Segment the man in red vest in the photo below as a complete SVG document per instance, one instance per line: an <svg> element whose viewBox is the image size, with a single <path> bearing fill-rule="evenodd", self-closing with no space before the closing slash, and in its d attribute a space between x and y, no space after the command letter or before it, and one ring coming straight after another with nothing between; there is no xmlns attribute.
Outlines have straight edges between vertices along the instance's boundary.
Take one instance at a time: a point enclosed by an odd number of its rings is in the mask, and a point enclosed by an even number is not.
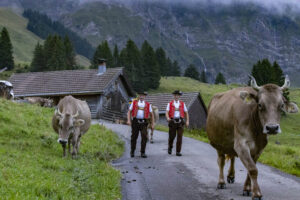
<svg viewBox="0 0 300 200"><path fill-rule="evenodd" d="M182 140L183 133L184 129L184 125L189 126L189 118L188 111L184 102L179 100L180 96L182 95L182 91L177 90L173 92L174 98L167 106L166 111L166 118L169 124L169 132L168 149L168 153L171 154L172 152L173 142L175 138L177 132L176 152L176 156L182 156L181 152Z"/></svg>
<svg viewBox="0 0 300 200"><path fill-rule="evenodd" d="M147 156L145 153L146 146L147 140L147 129L150 117L152 122L151 126L154 127L154 117L150 103L146 102L145 99L147 92L139 92L138 94L139 96L137 100L133 100L133 101L130 106L127 116L127 124L132 126L131 145L131 154L130 152L131 157L134 157L134 153L136 148L136 144L139 134L140 131L141 133L141 138L142 136L141 145L141 157L143 158L147 158Z"/></svg>

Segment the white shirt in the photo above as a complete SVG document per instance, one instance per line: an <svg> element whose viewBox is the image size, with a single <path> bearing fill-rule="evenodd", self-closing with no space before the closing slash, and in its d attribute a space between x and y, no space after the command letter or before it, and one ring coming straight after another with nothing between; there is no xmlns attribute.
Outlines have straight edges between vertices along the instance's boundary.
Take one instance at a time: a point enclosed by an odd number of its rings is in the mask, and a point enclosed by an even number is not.
<svg viewBox="0 0 300 200"><path fill-rule="evenodd" d="M144 109L138 109L137 115L136 118L139 119L144 119ZM145 107L145 101L143 101L139 100L138 103L138 107L143 108ZM130 106L129 110L132 111L133 107L133 101ZM150 105L149 111L151 114L152 110L152 105Z"/></svg>
<svg viewBox="0 0 300 200"><path fill-rule="evenodd" d="M180 102L178 99L177 103L174 99L173 101L173 104L176 110L177 108L178 110L180 106ZM174 117L175 119L180 118L180 111L176 111L175 109L174 115ZM170 103L168 103L166 110L168 113L170 109ZM184 112L187 112L188 111L184 102Z"/></svg>

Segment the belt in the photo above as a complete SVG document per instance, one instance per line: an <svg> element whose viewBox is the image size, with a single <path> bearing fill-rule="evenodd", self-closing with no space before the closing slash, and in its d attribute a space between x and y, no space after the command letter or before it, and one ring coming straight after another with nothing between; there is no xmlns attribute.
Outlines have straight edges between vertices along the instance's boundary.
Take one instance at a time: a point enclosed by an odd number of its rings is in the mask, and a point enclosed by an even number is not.
<svg viewBox="0 0 300 200"><path fill-rule="evenodd" d="M134 118L138 121L137 122L141 124L142 123L146 123L146 119L140 119Z"/></svg>
<svg viewBox="0 0 300 200"><path fill-rule="evenodd" d="M181 123L182 122L182 118L172 118L173 122L176 123Z"/></svg>

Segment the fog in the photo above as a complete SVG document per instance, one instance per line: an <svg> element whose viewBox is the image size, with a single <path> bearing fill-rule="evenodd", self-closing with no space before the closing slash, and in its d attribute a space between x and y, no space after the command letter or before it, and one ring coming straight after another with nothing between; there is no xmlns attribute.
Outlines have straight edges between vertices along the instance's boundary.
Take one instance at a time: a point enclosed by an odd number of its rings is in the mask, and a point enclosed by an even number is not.
<svg viewBox="0 0 300 200"><path fill-rule="evenodd" d="M219 5L228 6L232 4L241 3L253 3L263 7L273 12L276 12L280 14L289 13L287 14L295 13L299 13L300 11L300 0L77 0L81 3L84 3L97 1L109 3L115 2L119 2L127 4L130 3L137 2L141 2L145 1L150 2L162 2L171 3L192 4L211 4L217 6Z"/></svg>

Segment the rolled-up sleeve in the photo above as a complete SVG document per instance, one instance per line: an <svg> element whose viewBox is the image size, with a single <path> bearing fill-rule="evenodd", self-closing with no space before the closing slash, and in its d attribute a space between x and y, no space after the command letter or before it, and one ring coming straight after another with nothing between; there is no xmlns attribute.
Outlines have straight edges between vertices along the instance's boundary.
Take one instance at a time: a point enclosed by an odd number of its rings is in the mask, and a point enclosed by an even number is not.
<svg viewBox="0 0 300 200"><path fill-rule="evenodd" d="M188 112L187 108L184 102L184 112Z"/></svg>
<svg viewBox="0 0 300 200"><path fill-rule="evenodd" d="M168 103L167 106L166 111L169 111L170 109L170 103Z"/></svg>
<svg viewBox="0 0 300 200"><path fill-rule="evenodd" d="M133 107L133 101L130 105L129 110L132 111Z"/></svg>

